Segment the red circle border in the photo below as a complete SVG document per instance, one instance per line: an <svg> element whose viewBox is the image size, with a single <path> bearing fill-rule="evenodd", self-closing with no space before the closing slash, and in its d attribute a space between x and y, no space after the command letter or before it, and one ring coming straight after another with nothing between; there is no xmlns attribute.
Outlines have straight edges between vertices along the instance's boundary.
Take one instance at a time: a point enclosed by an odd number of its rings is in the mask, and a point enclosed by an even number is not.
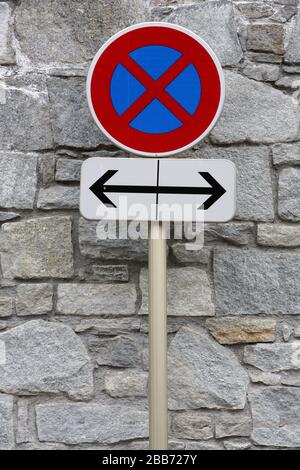
<svg viewBox="0 0 300 470"><path fill-rule="evenodd" d="M206 48L192 36L178 29L162 26L140 26L142 27L130 30L119 36L105 48L95 64L90 80L90 95L92 108L100 124L109 136L121 145L135 152L159 155L159 154L174 153L178 150L187 147L205 133L211 125L219 110L221 98L221 80L219 72L214 60ZM174 48L186 56L195 67L200 77L202 90L201 98L198 108L193 116L184 123L179 129L163 134L149 134L138 131L126 124L116 112L112 103L110 91L111 79L116 66L122 62L122 58L134 50L149 45L160 45Z"/></svg>

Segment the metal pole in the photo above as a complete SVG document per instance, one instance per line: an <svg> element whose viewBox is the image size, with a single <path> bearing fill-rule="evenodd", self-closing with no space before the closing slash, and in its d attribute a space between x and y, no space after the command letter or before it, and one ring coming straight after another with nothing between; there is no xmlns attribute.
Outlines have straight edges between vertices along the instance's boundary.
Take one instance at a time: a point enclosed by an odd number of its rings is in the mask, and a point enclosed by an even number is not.
<svg viewBox="0 0 300 470"><path fill-rule="evenodd" d="M159 222L151 222L149 233L149 361L150 365L149 378L149 404L150 418L149 420L150 450L168 450L168 381L167 358L167 253L165 233L163 223Z"/></svg>

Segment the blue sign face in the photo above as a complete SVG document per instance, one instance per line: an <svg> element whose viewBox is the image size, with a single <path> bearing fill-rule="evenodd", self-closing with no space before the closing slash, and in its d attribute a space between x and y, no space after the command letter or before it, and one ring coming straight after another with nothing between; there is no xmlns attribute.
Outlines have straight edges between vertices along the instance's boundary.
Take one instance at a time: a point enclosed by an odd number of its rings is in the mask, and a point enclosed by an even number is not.
<svg viewBox="0 0 300 470"><path fill-rule="evenodd" d="M129 124L133 129L149 134L164 134L178 129L184 125L184 124L172 111L160 96L153 96L153 100L148 104L133 118ZM132 106L142 97L147 90L134 75L134 74L128 71L124 65L118 64L114 71L112 77L110 90L112 103L117 114L120 116L129 111ZM201 81L198 73L194 65L191 63L165 87L165 91L192 117L198 108L201 98ZM129 54L130 58L150 76L152 80L158 81L182 56L180 52L172 48L164 46L154 45L139 48L133 51Z"/></svg>

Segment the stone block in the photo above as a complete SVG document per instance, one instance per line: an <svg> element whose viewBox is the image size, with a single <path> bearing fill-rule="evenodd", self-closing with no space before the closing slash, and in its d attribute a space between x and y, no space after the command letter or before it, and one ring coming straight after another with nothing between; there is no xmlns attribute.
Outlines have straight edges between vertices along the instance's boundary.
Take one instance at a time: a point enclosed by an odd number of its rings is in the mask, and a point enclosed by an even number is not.
<svg viewBox="0 0 300 470"><path fill-rule="evenodd" d="M70 217L56 217L52 217L31 219L19 222L3 224L1 228L1 264L4 277L10 279L16 278L23 279L58 278L67 278L72 277L74 273L73 260L73 250L71 234L72 226L72 221Z"/></svg>

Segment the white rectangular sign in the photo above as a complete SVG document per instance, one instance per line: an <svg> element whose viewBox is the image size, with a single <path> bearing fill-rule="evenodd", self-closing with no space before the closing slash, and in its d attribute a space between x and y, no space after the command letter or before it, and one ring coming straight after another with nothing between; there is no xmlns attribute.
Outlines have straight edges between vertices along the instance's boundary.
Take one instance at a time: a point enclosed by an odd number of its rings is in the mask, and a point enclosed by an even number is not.
<svg viewBox="0 0 300 470"><path fill-rule="evenodd" d="M226 222L234 218L236 206L236 171L235 166L231 161L223 160L171 159L104 158L90 158L83 163L81 177L81 187L80 210L83 217L90 220L184 221Z"/></svg>

